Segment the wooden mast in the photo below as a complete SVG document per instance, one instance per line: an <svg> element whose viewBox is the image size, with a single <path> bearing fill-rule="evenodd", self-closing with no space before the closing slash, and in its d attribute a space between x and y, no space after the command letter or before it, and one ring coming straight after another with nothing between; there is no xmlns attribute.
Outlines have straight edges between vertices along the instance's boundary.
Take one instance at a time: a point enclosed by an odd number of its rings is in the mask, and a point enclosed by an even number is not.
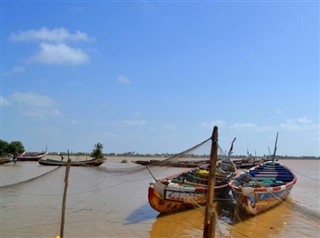
<svg viewBox="0 0 320 238"><path fill-rule="evenodd" d="M215 179L216 165L217 158L218 144L218 128L216 125L213 130L213 133L211 139L212 139L212 143L210 157L210 168L208 180L207 198L204 223L203 238L210 238L215 237L215 227L216 221L215 212L213 208L214 191L215 183L216 177Z"/></svg>
<svg viewBox="0 0 320 238"><path fill-rule="evenodd" d="M66 168L64 183L65 183L64 190L62 205L61 223L60 230L60 238L63 238L64 234L64 229L65 211L66 199L68 184L68 180L69 174L71 163L71 159L69 157L69 149L68 151L68 160Z"/></svg>
<svg viewBox="0 0 320 238"><path fill-rule="evenodd" d="M278 134L280 132L277 132L275 144L274 148L274 152L272 158L272 163L274 163L277 149Z"/></svg>

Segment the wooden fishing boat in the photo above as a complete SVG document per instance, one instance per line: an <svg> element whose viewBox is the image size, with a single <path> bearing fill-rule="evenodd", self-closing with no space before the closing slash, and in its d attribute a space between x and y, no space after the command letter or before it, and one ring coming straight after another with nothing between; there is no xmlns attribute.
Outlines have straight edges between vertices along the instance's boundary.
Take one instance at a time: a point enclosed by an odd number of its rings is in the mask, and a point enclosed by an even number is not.
<svg viewBox="0 0 320 238"><path fill-rule="evenodd" d="M250 168L256 166L265 162L272 161L272 159L270 158L266 158L262 157L260 158L247 157L243 158L232 158L232 160L237 167L238 168Z"/></svg>
<svg viewBox="0 0 320 238"><path fill-rule="evenodd" d="M104 163L107 158L103 158L101 159L95 159L76 161L71 161L71 166L99 166L103 163ZM40 159L38 160L39 164L49 166L66 166L68 162L66 161L60 160L62 161L51 159Z"/></svg>
<svg viewBox="0 0 320 238"><path fill-rule="evenodd" d="M142 165L151 166L160 166L173 167L177 167L192 168L199 167L206 164L209 164L209 160L193 160L175 161L170 161L152 160L137 160L131 162Z"/></svg>
<svg viewBox="0 0 320 238"><path fill-rule="evenodd" d="M13 161L12 158L0 158L0 164L3 164L8 163Z"/></svg>
<svg viewBox="0 0 320 238"><path fill-rule="evenodd" d="M149 187L148 196L149 203L151 207L161 213L174 213L185 209L192 208L197 204L202 205L206 204L208 183L209 165L207 165L186 170L181 173L158 180L152 182ZM214 189L215 191L215 197L219 197L219 195L226 193L230 191L228 184L230 179L236 174L236 168L232 162L232 161L227 158L217 162L216 169L216 181Z"/></svg>
<svg viewBox="0 0 320 238"><path fill-rule="evenodd" d="M40 159L44 158L48 153L46 150L45 152L37 153L29 153L25 152L16 156L16 160L21 161L38 161Z"/></svg>
<svg viewBox="0 0 320 238"><path fill-rule="evenodd" d="M285 166L278 162L267 162L250 169L246 172L234 178L229 184L232 190L233 195L239 206L239 208L247 214L251 214L255 215L272 207L279 203L283 200L286 199L297 180L297 179L293 172Z"/></svg>
<svg viewBox="0 0 320 238"><path fill-rule="evenodd" d="M254 167L239 175L229 182L234 197L240 209L250 215L255 215L264 211L278 204L287 198L297 180L296 176L289 168L278 162L274 161L276 150L276 144L273 156L273 161L264 163ZM277 145L278 134L277 133L276 142Z"/></svg>

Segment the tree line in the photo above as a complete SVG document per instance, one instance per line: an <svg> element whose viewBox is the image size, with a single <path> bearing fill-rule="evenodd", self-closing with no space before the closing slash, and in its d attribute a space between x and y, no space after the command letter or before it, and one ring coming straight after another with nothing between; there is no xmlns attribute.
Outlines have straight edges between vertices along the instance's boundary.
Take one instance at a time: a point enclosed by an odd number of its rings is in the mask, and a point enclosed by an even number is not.
<svg viewBox="0 0 320 238"><path fill-rule="evenodd" d="M2 140L0 140L0 157L12 156L16 156L19 154L23 153L25 150L24 145L19 141L15 141L9 142Z"/></svg>
<svg viewBox="0 0 320 238"><path fill-rule="evenodd" d="M103 143L98 143L94 145L94 148L91 153L83 152L78 152L76 153L72 152L69 154L84 155L88 155L88 154L92 157L97 158L101 158L104 156L108 156L113 157L111 156L130 157L160 157L167 158L176 155L175 153L157 153L153 154L147 153L148 154L138 153L134 151L119 153L103 153ZM25 150L24 146L21 141L16 141L8 142L0 139L0 157L11 156L15 156L24 152ZM303 159L307 160L314 159L320 159L320 157L314 156L282 156L278 155L277 158L282 159ZM203 154L199 155L195 154L188 154L188 158L205 158L211 156L208 154ZM232 158L237 158L246 157L245 155L233 155ZM267 155L262 156L267 158ZM55 154L54 152L49 154Z"/></svg>

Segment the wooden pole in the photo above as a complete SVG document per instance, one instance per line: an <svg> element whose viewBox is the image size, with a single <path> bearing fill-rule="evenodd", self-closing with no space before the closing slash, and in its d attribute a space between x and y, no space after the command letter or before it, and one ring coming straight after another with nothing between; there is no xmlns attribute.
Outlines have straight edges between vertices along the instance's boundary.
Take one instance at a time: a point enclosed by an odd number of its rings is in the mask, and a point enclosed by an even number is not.
<svg viewBox="0 0 320 238"><path fill-rule="evenodd" d="M274 151L272 158L272 162L273 164L275 160L275 156L276 154L277 148L278 134L280 132L277 132L275 144Z"/></svg>
<svg viewBox="0 0 320 238"><path fill-rule="evenodd" d="M218 143L218 128L216 125L213 130L212 139L212 143L210 157L210 168L208 180L207 198L204 223L203 238L210 238L215 237L215 222L216 224L215 212L213 208L214 191L215 183L216 163L217 159Z"/></svg>
<svg viewBox="0 0 320 238"><path fill-rule="evenodd" d="M60 230L60 238L63 238L64 234L64 230L65 212L66 199L68 184L68 180L70 168L71 163L71 159L69 157L69 150L68 152L68 160L66 168L64 183L65 183L64 190L62 205L61 223Z"/></svg>

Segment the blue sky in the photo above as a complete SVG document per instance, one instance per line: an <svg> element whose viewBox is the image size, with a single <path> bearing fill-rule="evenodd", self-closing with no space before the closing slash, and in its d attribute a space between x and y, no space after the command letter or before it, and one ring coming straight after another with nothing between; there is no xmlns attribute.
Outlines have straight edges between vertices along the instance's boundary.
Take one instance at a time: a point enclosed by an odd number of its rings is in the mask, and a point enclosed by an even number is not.
<svg viewBox="0 0 320 238"><path fill-rule="evenodd" d="M234 154L246 154L248 150L259 155L268 154L268 147L273 148L276 133L279 132L278 155L300 155L319 156L319 53L319 1L110 1L5 1L1 5L1 139L8 141L22 141L27 151L42 151L47 145L49 151L90 152L97 142L104 144L104 152L121 153L131 151L142 153L176 153L188 148L210 137L214 125L219 126L219 142L221 147L227 149L233 138L238 137L234 146Z"/></svg>

